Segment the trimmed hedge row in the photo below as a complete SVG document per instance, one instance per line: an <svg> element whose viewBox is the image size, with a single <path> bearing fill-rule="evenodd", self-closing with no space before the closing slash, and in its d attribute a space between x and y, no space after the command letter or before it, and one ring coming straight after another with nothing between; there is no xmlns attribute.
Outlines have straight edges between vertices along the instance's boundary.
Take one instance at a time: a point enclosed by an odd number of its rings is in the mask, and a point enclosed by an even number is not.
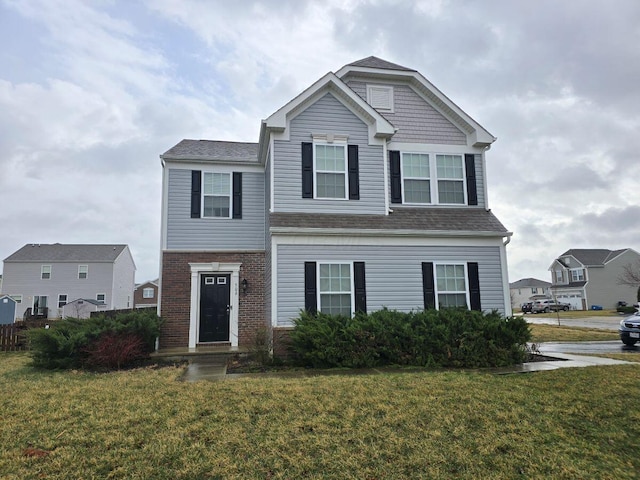
<svg viewBox="0 0 640 480"><path fill-rule="evenodd" d="M27 332L33 365L40 368L53 369L88 368L111 369L128 366L148 357L155 347L155 341L160 332L161 320L153 310L142 309L133 312L120 314L113 317L99 316L86 319L68 318L51 324L51 328L43 328L33 329Z"/></svg>
<svg viewBox="0 0 640 480"><path fill-rule="evenodd" d="M397 365L457 367L481 367L504 366L521 363L526 359L526 344L530 339L531 333L525 320L520 317L505 318L496 312L487 313L451 308L438 310L427 310L407 313L385 309L368 314L358 313L352 318L336 315L300 313L290 337L293 360L302 365L317 368L348 367L355 368Z"/></svg>

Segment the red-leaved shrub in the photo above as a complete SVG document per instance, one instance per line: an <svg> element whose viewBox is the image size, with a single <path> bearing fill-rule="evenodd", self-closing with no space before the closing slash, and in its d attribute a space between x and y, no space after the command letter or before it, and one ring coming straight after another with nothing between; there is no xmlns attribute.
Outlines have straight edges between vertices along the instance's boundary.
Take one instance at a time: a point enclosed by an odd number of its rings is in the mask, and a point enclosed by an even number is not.
<svg viewBox="0 0 640 480"><path fill-rule="evenodd" d="M88 366L96 368L117 369L127 366L148 356L142 336L138 334L126 332L105 332L87 346L84 350L87 356L86 361Z"/></svg>

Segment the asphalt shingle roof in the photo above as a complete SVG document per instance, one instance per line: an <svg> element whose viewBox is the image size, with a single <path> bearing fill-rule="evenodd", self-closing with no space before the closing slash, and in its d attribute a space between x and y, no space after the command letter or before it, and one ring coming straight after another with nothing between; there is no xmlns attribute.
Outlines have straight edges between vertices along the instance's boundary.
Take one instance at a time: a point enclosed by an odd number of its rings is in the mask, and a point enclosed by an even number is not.
<svg viewBox="0 0 640 480"><path fill-rule="evenodd" d="M370 56L368 57L351 63L347 65L350 66L362 67L384 69L396 70L411 71L415 72L416 70L412 69L396 64L389 62L374 56Z"/></svg>
<svg viewBox="0 0 640 480"><path fill-rule="evenodd" d="M50 262L54 263L63 262L114 262L117 258L127 246L123 244L100 245L90 244L27 244L4 260L4 262Z"/></svg>
<svg viewBox="0 0 640 480"><path fill-rule="evenodd" d="M429 231L461 231L486 232L500 234L508 234L507 230L491 212L483 209L457 208L398 208L388 215L355 215L333 214L279 213L270 214L270 227L306 228L329 229L335 228L344 229L418 230Z"/></svg>
<svg viewBox="0 0 640 480"><path fill-rule="evenodd" d="M560 257L568 256L568 255L572 256L585 266L594 266L603 265L608 261L614 258L625 251L627 249L622 249L613 251L608 249L570 249L561 255Z"/></svg>
<svg viewBox="0 0 640 480"><path fill-rule="evenodd" d="M552 284L548 282L534 278L526 278L510 283L510 288L516 288L537 287L550 287Z"/></svg>
<svg viewBox="0 0 640 480"><path fill-rule="evenodd" d="M216 160L233 161L258 162L258 143L242 142L235 142L208 140L195 140L185 139L160 156L169 159L191 159Z"/></svg>

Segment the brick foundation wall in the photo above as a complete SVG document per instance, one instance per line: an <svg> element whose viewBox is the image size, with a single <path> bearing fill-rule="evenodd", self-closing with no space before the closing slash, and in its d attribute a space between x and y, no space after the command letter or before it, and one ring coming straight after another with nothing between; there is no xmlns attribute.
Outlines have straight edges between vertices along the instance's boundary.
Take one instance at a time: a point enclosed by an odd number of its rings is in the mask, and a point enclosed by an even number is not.
<svg viewBox="0 0 640 480"><path fill-rule="evenodd" d="M248 283L247 293L239 292L238 337L240 346L250 346L254 344L256 332L266 327L264 311L264 252L239 253L227 252L222 253L208 252L163 252L161 281L161 315L164 321L160 337L160 348L188 347L189 329L191 285L191 272L189 263L206 263L210 262L231 263L241 263L239 278L241 283L244 278Z"/></svg>
<svg viewBox="0 0 640 480"><path fill-rule="evenodd" d="M275 327L272 332L273 352L273 356L277 358L283 359L287 359L290 355L289 348L289 334L293 329L293 327Z"/></svg>

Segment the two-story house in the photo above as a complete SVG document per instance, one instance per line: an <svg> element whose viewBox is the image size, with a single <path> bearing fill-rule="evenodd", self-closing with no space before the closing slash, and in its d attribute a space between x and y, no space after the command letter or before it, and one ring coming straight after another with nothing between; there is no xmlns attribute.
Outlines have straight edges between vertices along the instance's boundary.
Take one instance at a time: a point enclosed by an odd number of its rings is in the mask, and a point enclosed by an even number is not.
<svg viewBox="0 0 640 480"><path fill-rule="evenodd" d="M519 307L524 303L543 298L551 298L551 290L550 292L551 283L534 278L524 278L510 284L510 292L512 309Z"/></svg>
<svg viewBox="0 0 640 480"><path fill-rule="evenodd" d="M637 289L627 285L621 285L619 280L622 276L626 266L637 264L640 259L639 253L630 248L616 250L600 249L570 249L555 259L549 268L552 278L551 290L554 297L559 301L571 304L573 309L584 310L588 309L595 305L605 308L615 308L619 301L624 301L630 305L637 302Z"/></svg>
<svg viewBox="0 0 640 480"><path fill-rule="evenodd" d="M511 235L488 208L485 154L496 139L417 71L371 56L328 73L262 122L258 144L185 139L161 156L163 171L160 313L165 320L159 347L194 347L205 344L249 345L261 327L273 333L275 350L302 310L347 314L386 308L403 310L457 306L511 314L505 245Z"/></svg>
<svg viewBox="0 0 640 480"><path fill-rule="evenodd" d="M27 244L4 260L2 293L9 295L17 302L16 317L23 318L25 313L44 318L59 318L63 316L63 309L65 305L79 299L89 299L104 305L106 309L131 308L133 299L135 266L131 253L127 245L78 245L58 243L54 244Z"/></svg>
<svg viewBox="0 0 640 480"><path fill-rule="evenodd" d="M157 308L158 304L158 280L148 281L135 286L134 295L134 308Z"/></svg>

